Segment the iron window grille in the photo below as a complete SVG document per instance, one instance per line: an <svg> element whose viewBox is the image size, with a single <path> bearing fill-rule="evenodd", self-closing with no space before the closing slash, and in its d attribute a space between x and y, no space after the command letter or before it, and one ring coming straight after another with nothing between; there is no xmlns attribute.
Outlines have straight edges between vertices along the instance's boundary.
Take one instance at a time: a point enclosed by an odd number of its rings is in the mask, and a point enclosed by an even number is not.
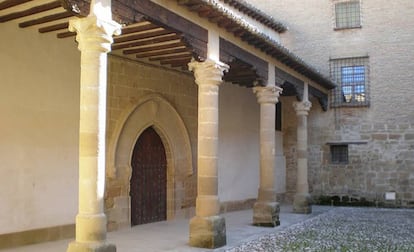
<svg viewBox="0 0 414 252"><path fill-rule="evenodd" d="M369 106L369 70L368 57L355 57L357 58L352 58L330 59L330 72L331 78L339 85L333 91L332 107L349 106Z"/></svg>
<svg viewBox="0 0 414 252"><path fill-rule="evenodd" d="M343 1L335 3L335 29L341 29L360 28L361 26L360 2L359 0L357 1Z"/></svg>
<svg viewBox="0 0 414 252"><path fill-rule="evenodd" d="M331 163L334 164L348 164L348 145L344 144L345 145L332 145L330 146L331 156Z"/></svg>

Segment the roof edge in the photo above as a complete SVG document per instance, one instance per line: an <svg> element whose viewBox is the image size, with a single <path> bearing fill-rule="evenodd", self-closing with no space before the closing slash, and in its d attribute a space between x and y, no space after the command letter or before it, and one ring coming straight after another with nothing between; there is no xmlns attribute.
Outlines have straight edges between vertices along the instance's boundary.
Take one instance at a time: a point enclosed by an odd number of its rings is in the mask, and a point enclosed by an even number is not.
<svg viewBox="0 0 414 252"><path fill-rule="evenodd" d="M251 4L244 0L218 0L225 3L237 9L241 12L253 18L259 22L267 26L280 33L282 33L288 30L288 27L281 22L276 20L271 16L259 9L255 7Z"/></svg>

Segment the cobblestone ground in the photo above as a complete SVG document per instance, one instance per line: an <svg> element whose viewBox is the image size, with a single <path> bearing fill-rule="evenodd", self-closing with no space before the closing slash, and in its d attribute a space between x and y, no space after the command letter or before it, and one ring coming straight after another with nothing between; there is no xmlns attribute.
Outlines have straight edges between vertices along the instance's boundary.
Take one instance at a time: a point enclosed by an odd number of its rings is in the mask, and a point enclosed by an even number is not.
<svg viewBox="0 0 414 252"><path fill-rule="evenodd" d="M340 207L298 224L289 227L281 231L275 232L227 250L227 252L258 251L264 251L268 252L277 251L338 251L342 252L359 251L401 251L414 252L414 209L388 209L366 208L350 208Z"/></svg>

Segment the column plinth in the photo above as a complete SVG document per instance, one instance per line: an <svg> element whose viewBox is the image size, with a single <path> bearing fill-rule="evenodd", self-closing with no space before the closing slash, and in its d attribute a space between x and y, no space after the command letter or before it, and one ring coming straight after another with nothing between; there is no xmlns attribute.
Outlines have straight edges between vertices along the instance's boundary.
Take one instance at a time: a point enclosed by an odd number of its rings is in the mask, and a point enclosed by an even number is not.
<svg viewBox="0 0 414 252"><path fill-rule="evenodd" d="M255 87L253 90L257 97L258 102L260 105L260 182L257 201L254 205L253 210L253 225L274 227L280 224L279 217L279 205L276 201L276 194L274 182L275 168L275 105L282 90L280 87L272 86L268 86L264 87Z"/></svg>
<svg viewBox="0 0 414 252"><path fill-rule="evenodd" d="M115 245L106 243L106 229L107 221L104 212L105 168L106 99L107 75L107 54L110 50L113 34L119 34L121 26L108 18L98 17L93 14L85 18L70 20L69 30L77 32L78 47L81 52L80 109L79 148L79 200L78 213L76 219L76 240L70 243L67 250L69 252L116 252Z"/></svg>
<svg viewBox="0 0 414 252"><path fill-rule="evenodd" d="M293 105L296 112L298 124L297 129L297 178L296 193L294 197L293 208L293 212L307 214L312 212L311 203L311 198L309 193L308 178L308 170L307 159L308 153L307 149L308 145L307 140L307 117L312 104L306 100L301 102L295 102Z"/></svg>
<svg viewBox="0 0 414 252"><path fill-rule="evenodd" d="M216 62L212 60L207 60L204 62L193 61L189 63L189 69L194 72L195 77L195 81L198 86L198 146L197 165L198 163L197 183L196 216L190 220L190 231L189 244L192 246L212 249L226 245L226 234L225 219L219 215L220 207L220 203L218 195L218 168L217 164L218 150L218 96L219 86L222 82L223 72L228 70L228 66L220 62Z"/></svg>

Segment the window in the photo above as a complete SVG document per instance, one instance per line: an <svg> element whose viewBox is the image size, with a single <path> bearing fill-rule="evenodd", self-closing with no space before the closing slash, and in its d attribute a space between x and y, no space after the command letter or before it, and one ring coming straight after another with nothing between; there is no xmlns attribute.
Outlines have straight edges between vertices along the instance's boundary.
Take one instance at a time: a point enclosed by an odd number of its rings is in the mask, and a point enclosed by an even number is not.
<svg viewBox="0 0 414 252"><path fill-rule="evenodd" d="M340 1L342 2L335 3L335 29L340 29L359 28L361 27L360 8L360 2L358 1Z"/></svg>
<svg viewBox="0 0 414 252"><path fill-rule="evenodd" d="M356 58L332 59L330 61L330 66L331 78L339 85L333 92L332 107L344 106L369 106L368 87L368 78L369 74L368 61L368 57L360 57Z"/></svg>
<svg viewBox="0 0 414 252"><path fill-rule="evenodd" d="M344 144L345 145L332 145L330 146L331 156L331 163L334 164L348 164L348 145Z"/></svg>

